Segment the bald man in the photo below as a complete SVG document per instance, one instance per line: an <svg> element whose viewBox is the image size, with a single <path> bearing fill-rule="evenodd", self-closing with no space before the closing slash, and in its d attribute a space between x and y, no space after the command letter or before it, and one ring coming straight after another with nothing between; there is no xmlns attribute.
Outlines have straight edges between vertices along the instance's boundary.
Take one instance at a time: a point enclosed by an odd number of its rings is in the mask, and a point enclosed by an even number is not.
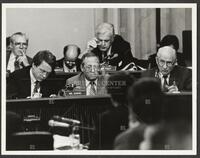
<svg viewBox="0 0 200 158"><path fill-rule="evenodd" d="M63 68L63 71L66 72L76 72L80 71L80 67L81 61L78 57L80 53L80 49L77 45L69 44L71 45L66 45L63 50L63 52L64 58L61 59L57 61L57 67L59 68Z"/></svg>
<svg viewBox="0 0 200 158"><path fill-rule="evenodd" d="M142 76L149 77L154 77L158 78L161 82L161 85L164 92L175 93L173 92L186 91L191 91L192 89L192 73L191 69L190 69L176 65L177 60L176 53L175 49L169 46L166 46L159 48L156 58L156 60L157 68L155 68L145 71L142 75Z"/></svg>

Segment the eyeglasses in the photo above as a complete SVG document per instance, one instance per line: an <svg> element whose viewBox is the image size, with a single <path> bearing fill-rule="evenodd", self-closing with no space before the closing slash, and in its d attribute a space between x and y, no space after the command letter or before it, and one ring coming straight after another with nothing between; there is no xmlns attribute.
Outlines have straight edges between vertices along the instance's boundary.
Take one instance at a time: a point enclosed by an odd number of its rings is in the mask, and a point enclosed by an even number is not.
<svg viewBox="0 0 200 158"><path fill-rule="evenodd" d="M39 68L39 74L47 76L49 74L51 73Z"/></svg>
<svg viewBox="0 0 200 158"><path fill-rule="evenodd" d="M75 65L77 63L74 61L70 61L67 60L65 61L67 65L68 64Z"/></svg>
<svg viewBox="0 0 200 158"><path fill-rule="evenodd" d="M27 43L15 42L14 41L14 45L18 47L23 47L25 48L29 45Z"/></svg>
<svg viewBox="0 0 200 158"><path fill-rule="evenodd" d="M158 59L158 63L160 66L164 66L166 62L166 66L169 67L173 66L175 62L162 60L163 59L156 58Z"/></svg>
<svg viewBox="0 0 200 158"><path fill-rule="evenodd" d="M93 71L91 70L98 71L99 70L99 66L97 65L85 65L86 72L87 71Z"/></svg>
<svg viewBox="0 0 200 158"><path fill-rule="evenodd" d="M97 43L97 45L101 45L103 43L110 43L112 41L110 40L99 40L98 38Z"/></svg>

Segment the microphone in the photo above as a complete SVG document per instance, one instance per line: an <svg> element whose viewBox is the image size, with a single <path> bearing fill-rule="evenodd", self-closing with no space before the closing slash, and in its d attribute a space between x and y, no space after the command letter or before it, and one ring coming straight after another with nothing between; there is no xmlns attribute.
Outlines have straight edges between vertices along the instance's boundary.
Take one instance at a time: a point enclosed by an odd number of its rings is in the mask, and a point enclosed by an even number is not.
<svg viewBox="0 0 200 158"><path fill-rule="evenodd" d="M67 123L60 122L52 120L49 120L48 125L52 127L61 127L68 128L70 125Z"/></svg>
<svg viewBox="0 0 200 158"><path fill-rule="evenodd" d="M71 124L80 124L80 121L78 120L71 119L69 118L61 117L57 115L52 117L54 118L53 119L57 121L60 121Z"/></svg>
<svg viewBox="0 0 200 158"><path fill-rule="evenodd" d="M68 84L70 85L66 85L66 89L71 91L74 90L75 86L76 88L76 84Z"/></svg>

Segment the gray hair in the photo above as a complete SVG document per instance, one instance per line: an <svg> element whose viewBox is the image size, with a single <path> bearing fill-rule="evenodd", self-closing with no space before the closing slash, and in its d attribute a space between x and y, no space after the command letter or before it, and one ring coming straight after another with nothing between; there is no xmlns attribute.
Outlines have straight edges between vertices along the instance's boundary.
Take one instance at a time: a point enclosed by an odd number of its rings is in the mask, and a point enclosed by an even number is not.
<svg viewBox="0 0 200 158"><path fill-rule="evenodd" d="M114 25L110 23L102 23L98 25L97 26L95 30L95 35L97 36L99 34L108 33L112 36L116 35L115 34L114 27Z"/></svg>

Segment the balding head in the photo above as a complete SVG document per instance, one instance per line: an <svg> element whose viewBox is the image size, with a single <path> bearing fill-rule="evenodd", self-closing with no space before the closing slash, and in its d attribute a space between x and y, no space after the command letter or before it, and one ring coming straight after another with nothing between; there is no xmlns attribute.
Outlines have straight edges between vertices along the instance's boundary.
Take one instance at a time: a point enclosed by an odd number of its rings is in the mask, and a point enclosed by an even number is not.
<svg viewBox="0 0 200 158"><path fill-rule="evenodd" d="M80 48L78 46L74 45L68 45L64 47L64 52L63 50L64 56L64 58L69 61L75 61L79 55L80 53Z"/></svg>
<svg viewBox="0 0 200 158"><path fill-rule="evenodd" d="M98 35L99 34L109 34L111 36L115 35L114 34L114 28L113 24L109 23L102 23L98 25L97 25L95 34L96 34L97 37Z"/></svg>
<svg viewBox="0 0 200 158"><path fill-rule="evenodd" d="M173 69L175 65L177 60L176 59L176 53L175 49L171 48L173 47L168 46L164 46L164 47L159 48L156 59L156 61L159 71L164 75L168 75Z"/></svg>
<svg viewBox="0 0 200 158"><path fill-rule="evenodd" d="M157 55L158 57L162 57L160 56L164 57L169 58L173 60L176 60L176 53L175 49L171 48L173 47L168 46L164 46L164 47L159 48Z"/></svg>

